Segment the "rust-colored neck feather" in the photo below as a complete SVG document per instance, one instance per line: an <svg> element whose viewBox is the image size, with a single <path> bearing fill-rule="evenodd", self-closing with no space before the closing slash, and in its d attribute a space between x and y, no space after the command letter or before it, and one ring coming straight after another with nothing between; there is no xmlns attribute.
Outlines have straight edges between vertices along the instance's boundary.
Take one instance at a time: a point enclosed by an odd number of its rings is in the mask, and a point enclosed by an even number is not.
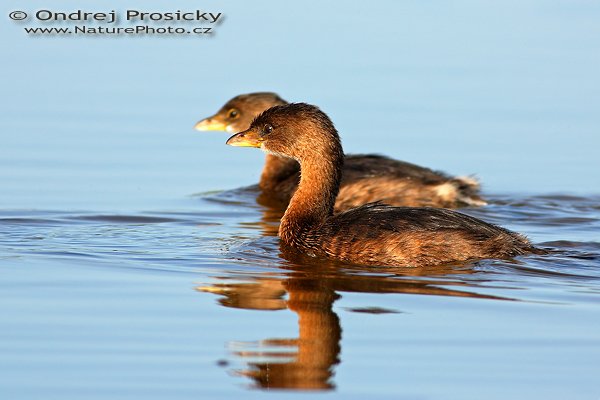
<svg viewBox="0 0 600 400"><path fill-rule="evenodd" d="M279 235L284 242L291 244L301 241L306 233L323 222L328 217L332 215L341 180L343 164L343 153L338 143L332 143L331 148L323 150L320 154L300 160L301 176L299 185L281 221Z"/></svg>
<svg viewBox="0 0 600 400"><path fill-rule="evenodd" d="M292 159L271 154L266 154L265 163L260 177L259 186L263 191L274 191L279 183L289 177L300 169L298 162Z"/></svg>

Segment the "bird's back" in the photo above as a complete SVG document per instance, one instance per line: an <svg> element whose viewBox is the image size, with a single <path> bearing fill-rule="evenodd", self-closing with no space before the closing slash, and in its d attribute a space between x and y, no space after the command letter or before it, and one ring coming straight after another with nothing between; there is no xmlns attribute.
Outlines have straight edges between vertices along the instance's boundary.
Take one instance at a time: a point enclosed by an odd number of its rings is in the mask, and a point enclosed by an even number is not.
<svg viewBox="0 0 600 400"><path fill-rule="evenodd" d="M505 258L527 253L535 250L530 242L523 236L500 227L451 210L430 208L390 207L377 203L365 205L328 218L320 227L307 234L306 243L316 252L324 255L362 264L377 265L419 266L440 264L452 261L464 261L483 258Z"/></svg>

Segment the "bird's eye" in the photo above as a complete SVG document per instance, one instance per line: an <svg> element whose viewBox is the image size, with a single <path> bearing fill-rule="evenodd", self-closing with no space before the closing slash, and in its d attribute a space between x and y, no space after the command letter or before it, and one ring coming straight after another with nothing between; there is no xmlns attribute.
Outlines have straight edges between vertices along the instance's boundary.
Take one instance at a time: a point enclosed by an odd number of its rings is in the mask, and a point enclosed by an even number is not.
<svg viewBox="0 0 600 400"><path fill-rule="evenodd" d="M273 130L273 129L272 125L268 124L266 124L263 129L263 134L270 134Z"/></svg>
<svg viewBox="0 0 600 400"><path fill-rule="evenodd" d="M239 116L239 112L235 109L231 109L228 114L228 117L232 119L237 118Z"/></svg>

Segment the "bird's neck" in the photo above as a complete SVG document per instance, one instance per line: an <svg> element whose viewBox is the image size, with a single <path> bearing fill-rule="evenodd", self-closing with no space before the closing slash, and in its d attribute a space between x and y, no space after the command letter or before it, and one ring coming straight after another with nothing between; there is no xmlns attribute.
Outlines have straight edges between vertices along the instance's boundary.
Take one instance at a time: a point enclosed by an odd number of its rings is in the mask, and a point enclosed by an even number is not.
<svg viewBox="0 0 600 400"><path fill-rule="evenodd" d="M273 191L278 184L292 175L299 171L300 167L297 161L292 159L271 154L266 154L265 163L260 177L259 186L263 191Z"/></svg>
<svg viewBox="0 0 600 400"><path fill-rule="evenodd" d="M301 173L300 183L281 221L279 235L284 242L292 244L306 232L319 225L328 217L332 215L336 198L339 191L343 165L343 152L339 151L333 151L329 154L324 153L317 159L302 160L300 163Z"/></svg>

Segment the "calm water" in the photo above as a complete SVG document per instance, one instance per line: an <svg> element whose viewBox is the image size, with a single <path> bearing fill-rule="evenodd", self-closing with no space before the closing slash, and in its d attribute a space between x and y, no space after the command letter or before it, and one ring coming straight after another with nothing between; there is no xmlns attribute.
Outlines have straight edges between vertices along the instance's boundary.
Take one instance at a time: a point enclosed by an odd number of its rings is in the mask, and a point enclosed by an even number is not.
<svg viewBox="0 0 600 400"><path fill-rule="evenodd" d="M407 398L476 397L561 397L596 398L600 353L600 242L589 240L600 232L600 197L553 196L495 198L492 206L467 212L526 232L554 254L429 269L371 269L296 259L280 253L276 236L277 214L254 203L255 190L191 197L176 210L133 213L107 213L51 211L3 211L1 215L2 277L2 387L8 398L39 398L50 392L61 398L148 397L228 397L251 388L322 389L344 397L397 394ZM260 392L251 391L245 395L258 396Z"/></svg>
<svg viewBox="0 0 600 400"><path fill-rule="evenodd" d="M327 398L476 399L600 399L600 345L600 135L600 52L600 7L594 2L434 3L381 1L376 8L359 2L303 2L302 6L278 2L206 1L201 7L227 15L214 37L31 38L24 35L19 24L4 19L0 43L3 54L0 135L0 393L2 399L133 399L264 398L273 390L278 398L307 396L297 391L318 390ZM257 204L256 183L262 160L261 152L224 146L226 134L193 132L192 125L237 93L273 89L289 100L314 102L328 112L340 130L347 152L377 152L457 174L478 174L491 205L463 211L526 234L550 254L426 269L367 268L302 258L281 252L275 235L280 213ZM3 15L18 9L29 12L43 7L66 11L80 7L80 2L30 2L25 6L9 2L0 6ZM151 10L194 9L186 2L156 1ZM121 10L122 5L90 0L89 11ZM133 1L126 7L148 9L146 2Z"/></svg>

